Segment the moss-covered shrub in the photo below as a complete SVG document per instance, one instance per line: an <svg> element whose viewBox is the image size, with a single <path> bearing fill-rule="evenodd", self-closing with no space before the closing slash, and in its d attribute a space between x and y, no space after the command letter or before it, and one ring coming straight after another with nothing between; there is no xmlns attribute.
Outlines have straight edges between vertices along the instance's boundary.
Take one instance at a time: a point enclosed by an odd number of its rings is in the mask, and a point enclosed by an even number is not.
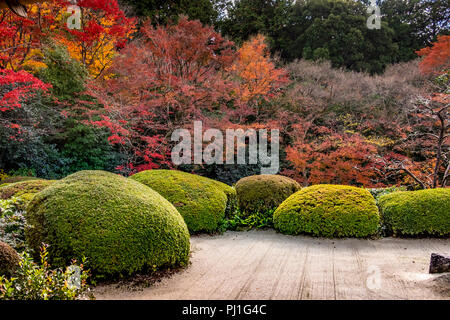
<svg viewBox="0 0 450 320"><path fill-rule="evenodd" d="M101 171L81 171L58 181L35 196L27 208L27 221L30 225L25 234L28 245L38 253L41 243L49 243L49 254L53 264L59 266L69 263L69 259L76 258L79 262L83 256L87 257L89 266L95 273L104 275L129 274L147 268L155 268L163 266L182 265L187 263L190 247L188 230L181 216L171 204L156 192L144 185L118 175Z"/></svg>
<svg viewBox="0 0 450 320"><path fill-rule="evenodd" d="M399 192L386 195L379 198L379 205L383 222L394 234L403 235L450 235L450 189L431 189L427 190Z"/></svg>
<svg viewBox="0 0 450 320"><path fill-rule="evenodd" d="M9 199L13 197L20 197L25 205L34 197L34 195L38 193L46 188L56 181L44 180L38 179L40 180L29 180L10 184L4 187L0 188L0 199Z"/></svg>
<svg viewBox="0 0 450 320"><path fill-rule="evenodd" d="M18 254L12 247L5 243L0 241L0 276L2 275L11 276L17 268L18 268L20 259Z"/></svg>
<svg viewBox="0 0 450 320"><path fill-rule="evenodd" d="M301 189L301 187L295 180L279 175L257 175L246 177L238 181L236 185L236 190L240 212L246 213L264 212L276 209L279 205L291 195Z"/></svg>
<svg viewBox="0 0 450 320"><path fill-rule="evenodd" d="M330 185L315 185L301 190L292 195L281 204L274 213L274 227L282 233L294 235L304 233L320 236L331 237L366 237L376 233L380 221L378 209L374 198L367 190L350 186Z"/></svg>
<svg viewBox="0 0 450 320"><path fill-rule="evenodd" d="M25 181L36 180L40 180L39 178L28 176L11 176L3 180L1 180L1 184L8 184Z"/></svg>
<svg viewBox="0 0 450 320"><path fill-rule="evenodd" d="M130 177L132 179L140 182L158 192L175 206L183 217L190 231L194 233L203 231L210 232L217 230L219 223L225 216L227 209L232 210L232 203L235 196L235 190L227 185L204 177L174 170L151 170L141 172Z"/></svg>

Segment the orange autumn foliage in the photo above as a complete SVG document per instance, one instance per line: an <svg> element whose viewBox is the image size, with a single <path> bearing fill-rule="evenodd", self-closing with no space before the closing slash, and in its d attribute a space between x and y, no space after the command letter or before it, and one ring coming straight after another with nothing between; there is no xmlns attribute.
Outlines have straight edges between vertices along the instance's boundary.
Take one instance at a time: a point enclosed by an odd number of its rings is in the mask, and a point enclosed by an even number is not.
<svg viewBox="0 0 450 320"><path fill-rule="evenodd" d="M361 136L357 134L345 135L330 132L319 139L312 141L304 142L300 139L292 146L286 147L287 159L294 165L294 169L284 172L305 186L313 184L341 184L356 185L368 187L376 186L375 180L376 174L372 167L371 155L376 154L377 150L375 146L367 141Z"/></svg>
<svg viewBox="0 0 450 320"><path fill-rule="evenodd" d="M237 57L234 63L230 69L231 72L236 75L239 81L239 85L237 89L237 95L243 103L255 102L260 99L267 100L273 97L277 94L280 87L288 81L287 76L287 72L283 69L278 69L275 65L270 56L270 52L266 43L265 37L261 35L257 36L246 42L242 46L238 51Z"/></svg>
<svg viewBox="0 0 450 320"><path fill-rule="evenodd" d="M420 65L421 72L428 74L434 74L438 75L449 71L450 69L450 35L445 35L441 36L438 36L438 40L430 47L426 47L416 52L419 56L423 56L424 58Z"/></svg>

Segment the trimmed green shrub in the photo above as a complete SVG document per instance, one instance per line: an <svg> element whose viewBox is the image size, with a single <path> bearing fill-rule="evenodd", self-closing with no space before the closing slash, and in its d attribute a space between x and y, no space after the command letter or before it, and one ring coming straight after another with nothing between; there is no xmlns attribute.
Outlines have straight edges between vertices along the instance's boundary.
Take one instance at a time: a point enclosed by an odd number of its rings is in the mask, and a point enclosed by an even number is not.
<svg viewBox="0 0 450 320"><path fill-rule="evenodd" d="M450 235L450 189L428 189L426 190L398 192L382 196L379 200L379 204L383 222L395 235L442 235L440 236Z"/></svg>
<svg viewBox="0 0 450 320"><path fill-rule="evenodd" d="M176 207L183 217L190 231L194 233L203 231L210 232L216 231L220 222L225 216L227 209L232 210L232 203L235 196L235 190L231 187L223 183L200 176L174 170L149 170L141 172L130 177L132 179L140 182L148 186L159 193L168 200Z"/></svg>
<svg viewBox="0 0 450 320"><path fill-rule="evenodd" d="M366 237L372 235L377 231L380 219L378 210L374 198L367 190L350 186L332 185L317 185L305 188L292 195L281 204L274 213L274 227L282 233L296 235L302 233L312 234L316 236L335 237Z"/></svg>
<svg viewBox="0 0 450 320"><path fill-rule="evenodd" d="M4 187L0 188L0 199L4 200L9 199L13 197L20 197L23 201L25 205L38 193L46 188L56 181L42 180L30 180L26 181L18 182L11 184Z"/></svg>
<svg viewBox="0 0 450 320"><path fill-rule="evenodd" d="M236 185L236 190L238 201L238 205L241 212L246 213L264 212L276 209L279 205L291 195L301 189L301 186L295 180L279 175L256 175L252 176L246 177L238 181Z"/></svg>
<svg viewBox="0 0 450 320"><path fill-rule="evenodd" d="M183 265L187 263L190 249L189 232L181 216L171 204L156 192L142 184L115 174L101 171L81 171L55 183L35 196L27 208L27 222L31 225L25 229L27 244L38 253L41 243L49 244L49 255L54 265L59 266L67 265L73 257L80 261L85 256L88 260L89 267L98 275L132 274L145 268L156 268L164 266Z"/></svg>
<svg viewBox="0 0 450 320"><path fill-rule="evenodd" d="M5 243L0 241L0 276L3 275L11 276L17 268L18 268L20 259L18 254L12 247Z"/></svg>

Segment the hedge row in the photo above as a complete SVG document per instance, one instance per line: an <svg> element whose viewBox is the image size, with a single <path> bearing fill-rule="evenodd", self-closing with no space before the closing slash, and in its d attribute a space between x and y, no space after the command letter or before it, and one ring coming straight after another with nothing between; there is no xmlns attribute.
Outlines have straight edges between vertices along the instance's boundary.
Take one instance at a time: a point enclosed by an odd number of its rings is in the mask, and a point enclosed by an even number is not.
<svg viewBox="0 0 450 320"><path fill-rule="evenodd" d="M375 199L368 190L349 186L329 185L317 185L301 189L295 181L281 176L256 176L243 179L236 184L237 194L234 188L210 179L178 171L154 170L139 173L129 178L101 171L82 171L58 181L32 180L13 183L0 189L0 199L13 196L28 197L31 201L27 208L27 223L26 236L28 245L38 253L42 243L50 244L49 255L53 265L62 266L69 264L71 259L87 257L89 266L98 275L130 274L148 268L183 265L188 262L190 246L189 232L215 231L228 210L233 211L234 203L238 201L241 212L262 212L277 208L273 215L274 228L283 233L294 235L302 233L328 237L366 237L376 234L381 221L397 235L450 235L450 189L442 189L405 192L394 190L371 190L379 197L380 215Z"/></svg>
<svg viewBox="0 0 450 320"><path fill-rule="evenodd" d="M191 233L203 232L212 232L217 230L220 221L225 217L227 209L232 210L232 204L235 198L236 193L234 189L223 183L200 176L173 170L151 170L141 172L129 177L151 188L159 193L173 204L183 217Z"/></svg>
<svg viewBox="0 0 450 320"><path fill-rule="evenodd" d="M155 268L163 266L183 265L187 263L190 249L190 237L185 223L176 208L155 191L138 182L110 173L99 171L82 171L60 180L36 195L27 208L27 220L30 226L26 231L27 243L37 253L42 243L49 244L49 255L53 264L57 266L67 265L73 257L80 261L84 256L88 258L89 267L96 273L104 275L129 274L147 268Z"/></svg>

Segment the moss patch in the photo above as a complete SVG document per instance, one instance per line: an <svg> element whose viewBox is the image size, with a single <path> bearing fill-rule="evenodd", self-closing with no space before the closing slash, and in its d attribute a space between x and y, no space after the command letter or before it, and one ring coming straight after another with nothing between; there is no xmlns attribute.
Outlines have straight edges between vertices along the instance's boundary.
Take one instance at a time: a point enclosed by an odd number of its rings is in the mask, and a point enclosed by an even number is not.
<svg viewBox="0 0 450 320"><path fill-rule="evenodd" d="M0 182L2 184L8 184L25 181L36 180L42 180L40 179L35 177L27 176L12 176L5 179Z"/></svg>
<svg viewBox="0 0 450 320"><path fill-rule="evenodd" d="M256 175L241 179L237 182L236 187L239 208L241 212L246 213L266 212L275 209L286 199L291 195L301 189L301 187L295 180L279 175Z"/></svg>
<svg viewBox="0 0 450 320"><path fill-rule="evenodd" d="M225 216L227 209L232 210L232 203L236 193L234 189L223 183L200 176L174 170L151 170L141 172L129 178L140 182L158 192L173 204L182 215L190 231L194 233L203 231L208 232L212 232L217 230L219 223Z"/></svg>
<svg viewBox="0 0 450 320"><path fill-rule="evenodd" d="M283 233L295 235L302 233L312 234L316 236L335 237L366 237L372 235L377 231L380 219L377 206L374 198L367 190L350 186L330 185L315 185L301 190L294 194L284 201L274 213L274 224L276 229Z"/></svg>
<svg viewBox="0 0 450 320"><path fill-rule="evenodd" d="M73 257L80 260L85 255L88 260L88 266L96 273L104 275L130 274L145 268L155 268L166 266L185 265L188 261L190 247L188 230L181 216L171 204L156 192L142 184L115 174L99 171L81 171L55 183L36 195L27 208L27 220L31 227L26 229L26 241L37 252L42 242L49 244L49 254L53 264L60 266L67 265Z"/></svg>
<svg viewBox="0 0 450 320"><path fill-rule="evenodd" d="M441 236L450 235L450 189L431 189L427 190L399 192L386 195L379 198L379 204L383 222L394 234L403 235L437 235Z"/></svg>
<svg viewBox="0 0 450 320"><path fill-rule="evenodd" d="M10 184L1 188L0 189L0 199L9 199L13 197L20 197L23 201L25 205L38 193L54 183L56 181L42 180L27 180L29 181L18 182Z"/></svg>

